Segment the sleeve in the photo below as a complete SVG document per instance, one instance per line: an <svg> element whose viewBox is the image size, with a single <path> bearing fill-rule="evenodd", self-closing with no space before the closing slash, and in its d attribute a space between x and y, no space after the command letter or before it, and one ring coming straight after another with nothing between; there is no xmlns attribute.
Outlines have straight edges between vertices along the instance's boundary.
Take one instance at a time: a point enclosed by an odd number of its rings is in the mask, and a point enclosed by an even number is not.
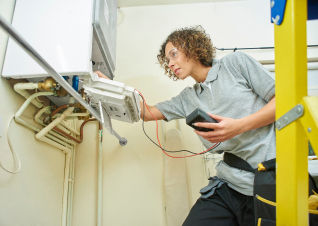
<svg viewBox="0 0 318 226"><path fill-rule="evenodd" d="M267 102L275 95L275 83L274 79L268 71L257 61L248 55L244 53L240 52L236 52L240 62L240 69L242 76L246 79L252 90L256 93L263 99Z"/></svg>
<svg viewBox="0 0 318 226"><path fill-rule="evenodd" d="M161 102L155 105L155 106L165 117L167 121L173 120L174 119L178 119L186 117L185 115L185 111L183 105L184 98L184 94L186 91L186 89L185 89L178 95L174 97L169 100Z"/></svg>

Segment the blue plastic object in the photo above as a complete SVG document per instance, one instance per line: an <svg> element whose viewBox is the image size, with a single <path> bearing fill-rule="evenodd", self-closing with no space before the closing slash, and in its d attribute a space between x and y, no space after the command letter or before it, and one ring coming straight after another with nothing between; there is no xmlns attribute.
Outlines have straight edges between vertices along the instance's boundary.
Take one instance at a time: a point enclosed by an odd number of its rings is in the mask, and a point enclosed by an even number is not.
<svg viewBox="0 0 318 226"><path fill-rule="evenodd" d="M271 22L277 24L275 25L279 25L282 23L284 16L285 9L287 0L270 0L271 8ZM318 19L318 0L307 0L307 19L310 20Z"/></svg>
<svg viewBox="0 0 318 226"><path fill-rule="evenodd" d="M271 8L271 22L277 24L275 25L280 25L282 23L284 16L285 9L287 0L270 0Z"/></svg>
<svg viewBox="0 0 318 226"><path fill-rule="evenodd" d="M79 85L79 77L76 75L74 75L72 79L72 86L74 90L78 91Z"/></svg>

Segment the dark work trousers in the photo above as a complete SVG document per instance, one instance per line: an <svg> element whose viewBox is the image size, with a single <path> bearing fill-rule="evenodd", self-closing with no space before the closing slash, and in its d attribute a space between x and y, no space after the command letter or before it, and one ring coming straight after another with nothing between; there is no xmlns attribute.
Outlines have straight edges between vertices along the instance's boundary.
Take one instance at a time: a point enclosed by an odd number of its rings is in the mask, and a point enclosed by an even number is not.
<svg viewBox="0 0 318 226"><path fill-rule="evenodd" d="M255 226L254 211L253 196L246 196L232 189L225 183L219 188L215 192L211 197L207 198L199 198L195 204L192 208L183 225L184 226Z"/></svg>

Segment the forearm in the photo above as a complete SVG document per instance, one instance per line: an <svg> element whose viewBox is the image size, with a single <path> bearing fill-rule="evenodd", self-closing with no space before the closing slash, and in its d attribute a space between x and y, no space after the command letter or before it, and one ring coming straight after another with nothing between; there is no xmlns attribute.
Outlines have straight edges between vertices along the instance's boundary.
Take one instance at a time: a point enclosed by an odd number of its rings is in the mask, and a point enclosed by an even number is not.
<svg viewBox="0 0 318 226"><path fill-rule="evenodd" d="M141 119L144 119L144 121L152 121L156 119L159 120L165 119L164 115L154 106L148 106L150 105L145 106L145 110L143 102L140 103L141 115ZM150 112L148 110L149 108Z"/></svg>
<svg viewBox="0 0 318 226"><path fill-rule="evenodd" d="M259 128L270 124L274 122L275 120L275 95L265 106L255 113L240 119L239 118L241 126L242 125L241 129L242 129L241 133L251 130Z"/></svg>

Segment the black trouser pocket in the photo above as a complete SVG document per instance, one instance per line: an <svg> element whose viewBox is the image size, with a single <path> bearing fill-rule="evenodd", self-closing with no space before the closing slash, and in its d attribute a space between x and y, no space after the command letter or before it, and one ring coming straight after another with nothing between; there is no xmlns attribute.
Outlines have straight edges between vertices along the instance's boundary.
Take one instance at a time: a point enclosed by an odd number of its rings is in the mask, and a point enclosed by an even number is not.
<svg viewBox="0 0 318 226"><path fill-rule="evenodd" d="M256 194L254 198L254 203L256 223L257 226L267 226L276 225L275 221L276 215L276 203L273 202L262 197L257 194Z"/></svg>
<svg viewBox="0 0 318 226"><path fill-rule="evenodd" d="M275 222L276 216L276 203L264 198L257 194L256 194L254 198L254 202L255 214L257 221L259 218L264 219L271 220L274 222Z"/></svg>

